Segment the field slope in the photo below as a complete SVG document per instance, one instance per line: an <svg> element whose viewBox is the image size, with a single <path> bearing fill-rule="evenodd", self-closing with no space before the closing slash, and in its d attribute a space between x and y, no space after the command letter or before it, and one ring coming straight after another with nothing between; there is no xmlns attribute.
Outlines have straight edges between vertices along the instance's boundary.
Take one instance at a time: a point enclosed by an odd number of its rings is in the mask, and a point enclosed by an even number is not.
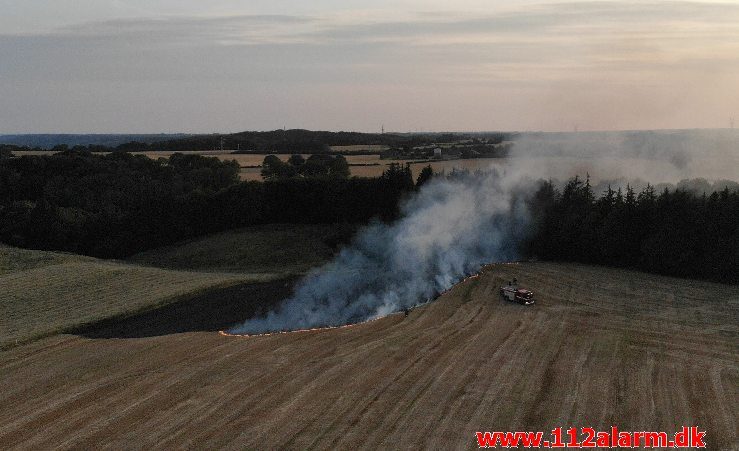
<svg viewBox="0 0 739 451"><path fill-rule="evenodd" d="M215 234L138 254L125 262L104 260L66 253L22 249L0 245L0 350L39 338L109 319L128 315L181 301L202 302L221 301L233 307L242 290L250 290L246 285L259 284L264 289L270 286L260 283L281 280L287 281L332 257L338 243L346 239L354 229L348 226L314 225L266 225ZM200 314L212 314L220 305L208 310L199 309ZM256 305L246 310L258 310ZM229 291L222 290L229 287L235 287Z"/></svg>
<svg viewBox="0 0 739 451"><path fill-rule="evenodd" d="M269 280L271 276L262 274L201 273L190 271L174 271L95 259L76 255L19 249L0 245L0 349L102 319L130 313L175 301L181 297L192 295L204 290L250 282L259 282Z"/></svg>
<svg viewBox="0 0 739 451"><path fill-rule="evenodd" d="M209 449L402 448L475 449L475 430L548 430L556 426L589 426L604 429L616 424L622 430L673 430L684 424L705 428L710 449L736 449L739 396L739 287L659 277L626 271L575 265L529 263L488 266L481 277L464 281L432 304L413 310L407 318L400 314L348 328L247 338L222 336L215 332L193 332L124 339L94 339L63 334L0 353L0 448L190 448ZM538 294L539 302L531 308L498 300L497 285L515 276Z"/></svg>
<svg viewBox="0 0 739 451"><path fill-rule="evenodd" d="M259 273L278 273L290 275L303 272L323 263L334 255L339 243L348 240L356 226L333 224L304 225L296 224L268 224L248 227L214 234L141 253L133 256L128 260L133 263L173 269Z"/></svg>

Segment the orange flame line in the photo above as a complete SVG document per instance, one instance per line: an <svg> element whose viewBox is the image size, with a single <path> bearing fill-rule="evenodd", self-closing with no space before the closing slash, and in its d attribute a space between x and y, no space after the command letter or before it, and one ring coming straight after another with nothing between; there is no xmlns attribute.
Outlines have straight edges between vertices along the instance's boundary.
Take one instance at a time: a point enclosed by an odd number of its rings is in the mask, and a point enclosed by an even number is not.
<svg viewBox="0 0 739 451"><path fill-rule="evenodd" d="M383 316L356 323L337 326L328 326L313 328L292 330L278 331L256 334L233 334L222 330L218 332L221 336L232 337L265 337L275 335L288 334L292 333L311 332L338 329L347 328L364 324L388 317L395 314L401 313L403 312L396 312Z"/></svg>

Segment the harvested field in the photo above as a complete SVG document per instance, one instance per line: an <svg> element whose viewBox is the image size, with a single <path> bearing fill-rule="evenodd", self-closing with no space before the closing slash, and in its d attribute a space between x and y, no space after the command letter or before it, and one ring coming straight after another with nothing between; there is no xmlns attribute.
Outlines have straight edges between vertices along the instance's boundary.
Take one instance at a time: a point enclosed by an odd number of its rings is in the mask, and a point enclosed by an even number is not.
<svg viewBox="0 0 739 451"><path fill-rule="evenodd" d="M73 254L23 249L0 245L0 349L109 318L123 316L182 300L191 301L204 292L239 285L288 279L330 259L339 243L351 236L354 226L326 225L277 225L251 227L212 235L145 252L132 257L128 262L102 260Z"/></svg>
<svg viewBox="0 0 739 451"><path fill-rule="evenodd" d="M57 264L79 262L91 262L96 260L94 258L73 254L46 251L32 250L17 248L0 244L0 275L28 270Z"/></svg>
<svg viewBox="0 0 739 451"><path fill-rule="evenodd" d="M413 310L407 318L400 314L348 328L247 338L225 337L207 329L173 334L164 327L141 338L93 338L63 334L0 353L0 447L33 449L62 448L197 448L204 449L405 448L475 448L475 430L548 430L555 426L589 426L604 429L617 424L621 430L674 430L682 424L701 426L711 449L738 448L739 364L739 287L661 277L626 271L576 265L531 263L491 266L479 277L463 282L432 304ZM539 303L529 308L498 299L497 286L515 276L537 293ZM114 336L115 327L108 324L102 336ZM250 303L270 294L252 293Z"/></svg>
<svg viewBox="0 0 739 451"><path fill-rule="evenodd" d="M386 145L364 145L353 145L335 146L331 146L331 150L337 152L381 152L391 148Z"/></svg>
<svg viewBox="0 0 739 451"><path fill-rule="evenodd" d="M243 283L271 280L275 276L268 274L252 274L200 273L188 271L175 271L131 265L68 254L24 250L0 246L0 349L104 318L129 313L174 301L183 296L207 289Z"/></svg>

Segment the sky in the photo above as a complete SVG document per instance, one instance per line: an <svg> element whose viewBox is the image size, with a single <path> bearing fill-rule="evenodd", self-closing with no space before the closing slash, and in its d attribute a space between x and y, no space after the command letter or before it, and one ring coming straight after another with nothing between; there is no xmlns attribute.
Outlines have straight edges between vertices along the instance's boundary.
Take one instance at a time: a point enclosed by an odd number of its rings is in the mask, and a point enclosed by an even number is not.
<svg viewBox="0 0 739 451"><path fill-rule="evenodd" d="M547 131L703 128L728 128L732 116L739 126L739 1L646 1L346 0L210 0L0 0L0 133L98 133L229 132L284 128L371 131L440 131L543 130Z"/></svg>

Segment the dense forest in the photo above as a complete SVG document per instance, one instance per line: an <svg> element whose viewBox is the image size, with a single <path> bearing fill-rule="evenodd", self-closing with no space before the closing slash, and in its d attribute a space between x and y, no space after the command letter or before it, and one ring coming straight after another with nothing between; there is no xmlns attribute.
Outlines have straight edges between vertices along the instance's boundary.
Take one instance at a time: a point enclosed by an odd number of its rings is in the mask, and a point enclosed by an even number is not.
<svg viewBox="0 0 739 451"><path fill-rule="evenodd" d="M729 189L700 195L681 189L665 189L658 194L650 185L638 193L628 187L625 192L608 188L601 196L595 196L588 179L584 180L576 177L568 182L560 192L551 182L543 183L534 199L535 232L528 244L528 253L546 260L571 261L637 269L661 274L734 283L739 282L739 191Z"/></svg>
<svg viewBox="0 0 739 451"><path fill-rule="evenodd" d="M0 149L0 241L16 246L66 251L108 258L121 258L143 250L218 231L256 224L281 223L366 223L374 218L389 222L397 218L402 199L435 176L430 167L425 168L414 183L409 166L391 165L379 178L350 178L344 158L325 156L306 158L295 156L285 163L273 156L265 165L266 182L240 182L238 164L196 155L173 154L169 159L156 159L120 152L104 155L68 151L49 156L12 157ZM739 192L728 190L700 195L681 189L667 189L658 193L650 186L638 193L628 187L625 192L609 189L597 197L587 179L574 178L559 191L552 182L543 182L529 201L533 219L530 238L522 250L525 255L548 260L571 261L639 269L664 274L737 283L739 279ZM459 177L454 171L444 177Z"/></svg>
<svg viewBox="0 0 739 451"><path fill-rule="evenodd" d="M26 156L0 159L0 241L16 246L74 252L95 256L121 258L142 250L217 231L263 223L362 223L376 217L389 222L397 217L400 197L415 188L409 168L392 165L380 178L354 178L326 176L281 178L264 182L239 182L237 163L189 154L175 154L168 159L153 160L145 156L117 153L102 155L69 151L49 156Z"/></svg>

